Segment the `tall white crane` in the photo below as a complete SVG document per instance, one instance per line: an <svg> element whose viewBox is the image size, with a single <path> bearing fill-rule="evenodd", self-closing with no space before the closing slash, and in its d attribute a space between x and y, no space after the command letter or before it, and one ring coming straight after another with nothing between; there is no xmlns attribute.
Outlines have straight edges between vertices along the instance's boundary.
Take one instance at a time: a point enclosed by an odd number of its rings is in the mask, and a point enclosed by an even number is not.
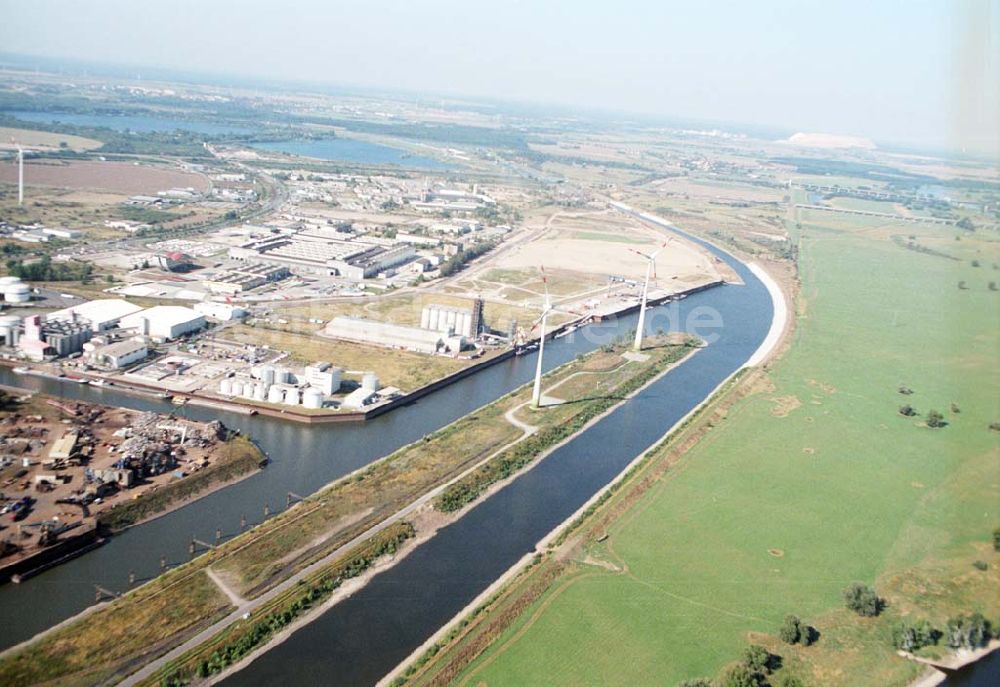
<svg viewBox="0 0 1000 687"><path fill-rule="evenodd" d="M536 365L536 370L533 388L531 404L532 408L539 408L541 397L541 382L543 358L547 319L548 315L553 309L547 286L547 278L544 273L544 269L542 269L544 292L544 298L541 316L535 321L535 326L540 326L540 333L538 355Z"/></svg>
<svg viewBox="0 0 1000 687"><path fill-rule="evenodd" d="M643 253L633 249L629 249L633 252L641 256L647 260L645 279L641 296L639 316L637 325L636 334L633 346L633 350L637 352L641 350L641 344L644 328L644 324L647 305L648 288L651 276L655 276L655 258L663 249L666 245L665 241L660 248L649 254Z"/></svg>

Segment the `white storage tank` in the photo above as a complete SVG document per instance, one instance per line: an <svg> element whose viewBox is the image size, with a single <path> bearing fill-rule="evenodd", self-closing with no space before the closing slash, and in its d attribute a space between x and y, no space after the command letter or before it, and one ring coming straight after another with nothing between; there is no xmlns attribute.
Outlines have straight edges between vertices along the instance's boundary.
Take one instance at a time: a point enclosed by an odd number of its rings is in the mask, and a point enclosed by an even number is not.
<svg viewBox="0 0 1000 687"><path fill-rule="evenodd" d="M286 368L280 367L275 369L274 383L285 384L290 383L290 371Z"/></svg>
<svg viewBox="0 0 1000 687"><path fill-rule="evenodd" d="M243 385L243 390L242 397L248 399L254 399L256 383L250 381L246 381Z"/></svg>
<svg viewBox="0 0 1000 687"><path fill-rule="evenodd" d="M238 396L242 395L243 391L243 385L241 381L237 380L231 380L230 389L230 394L234 396Z"/></svg>
<svg viewBox="0 0 1000 687"><path fill-rule="evenodd" d="M270 365L264 365L259 368L259 379L265 384L270 385L275 383L276 379L276 372L274 366Z"/></svg>
<svg viewBox="0 0 1000 687"><path fill-rule="evenodd" d="M268 391L267 400L270 403L282 403L284 398L284 391L280 386L272 385Z"/></svg>
<svg viewBox="0 0 1000 687"><path fill-rule="evenodd" d="M10 303L25 303L30 301L31 295L31 288L26 284L20 283L6 285L3 288L4 299Z"/></svg>
<svg viewBox="0 0 1000 687"><path fill-rule="evenodd" d="M232 389L233 383L231 379L225 377L220 383L219 389L220 393L227 396L232 395Z"/></svg>
<svg viewBox="0 0 1000 687"><path fill-rule="evenodd" d="M371 372L363 374L361 388L371 391L378 391L380 387L379 381L377 375L374 373Z"/></svg>
<svg viewBox="0 0 1000 687"><path fill-rule="evenodd" d="M290 387L285 393L284 400L285 405L299 405L300 401L300 394L298 388Z"/></svg>
<svg viewBox="0 0 1000 687"><path fill-rule="evenodd" d="M269 386L262 382L258 382L254 384L253 399L260 401L266 400L266 397Z"/></svg>
<svg viewBox="0 0 1000 687"><path fill-rule="evenodd" d="M321 390L309 386L303 393L302 403L304 407L314 409L322 408L325 396Z"/></svg>
<svg viewBox="0 0 1000 687"><path fill-rule="evenodd" d="M19 337L19 329L21 318L14 316L6 315L8 316L0 316L0 345L15 346Z"/></svg>

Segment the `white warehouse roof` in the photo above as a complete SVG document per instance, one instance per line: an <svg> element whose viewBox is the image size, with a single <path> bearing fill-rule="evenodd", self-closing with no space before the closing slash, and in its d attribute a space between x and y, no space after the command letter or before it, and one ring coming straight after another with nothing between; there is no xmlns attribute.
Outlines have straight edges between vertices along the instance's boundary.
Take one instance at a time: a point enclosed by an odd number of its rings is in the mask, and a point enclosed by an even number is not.
<svg viewBox="0 0 1000 687"><path fill-rule="evenodd" d="M47 320L72 320L74 316L88 320L91 324L93 330L98 331L109 328L115 324L124 317L142 311L141 307L120 299L97 299L49 313L46 317Z"/></svg>
<svg viewBox="0 0 1000 687"><path fill-rule="evenodd" d="M361 343L369 343L389 347L404 348L433 354L443 346L444 342L441 332L353 317L339 316L331 320L323 331L326 336Z"/></svg>
<svg viewBox="0 0 1000 687"><path fill-rule="evenodd" d="M175 338L184 334L204 327L206 323L204 315L188 307L178 306L161 305L149 308L123 318L120 323L121 328L138 328L140 333L163 339ZM148 329L144 328L148 322Z"/></svg>

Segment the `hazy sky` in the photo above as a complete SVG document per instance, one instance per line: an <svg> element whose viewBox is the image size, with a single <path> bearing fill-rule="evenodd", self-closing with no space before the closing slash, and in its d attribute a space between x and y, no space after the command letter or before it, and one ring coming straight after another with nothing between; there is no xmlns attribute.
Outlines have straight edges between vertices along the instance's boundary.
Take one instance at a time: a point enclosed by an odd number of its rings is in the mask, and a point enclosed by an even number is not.
<svg viewBox="0 0 1000 687"><path fill-rule="evenodd" d="M174 0L166 3L147 0L0 0L0 49L11 52L268 77L474 95L563 104L868 136L885 141L948 146L986 143L995 150L1000 118L1000 0L751 0L724 2L688 0L521 0L327 0Z"/></svg>

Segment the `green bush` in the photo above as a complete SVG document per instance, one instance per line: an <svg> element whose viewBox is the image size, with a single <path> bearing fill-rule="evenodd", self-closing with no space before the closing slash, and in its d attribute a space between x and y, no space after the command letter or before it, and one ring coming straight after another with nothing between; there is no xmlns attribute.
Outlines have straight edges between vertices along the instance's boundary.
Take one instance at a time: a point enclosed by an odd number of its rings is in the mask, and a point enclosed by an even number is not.
<svg viewBox="0 0 1000 687"><path fill-rule="evenodd" d="M926 646L937 644L941 633L930 625L927 620L913 621L903 619L893 629L892 634L893 644L896 649L909 652L914 652Z"/></svg>
<svg viewBox="0 0 1000 687"><path fill-rule="evenodd" d="M855 582L848 586L843 593L846 607L851 610L862 616L869 617L878 616L884 606L884 601L879 598L875 590L871 587L859 582Z"/></svg>

